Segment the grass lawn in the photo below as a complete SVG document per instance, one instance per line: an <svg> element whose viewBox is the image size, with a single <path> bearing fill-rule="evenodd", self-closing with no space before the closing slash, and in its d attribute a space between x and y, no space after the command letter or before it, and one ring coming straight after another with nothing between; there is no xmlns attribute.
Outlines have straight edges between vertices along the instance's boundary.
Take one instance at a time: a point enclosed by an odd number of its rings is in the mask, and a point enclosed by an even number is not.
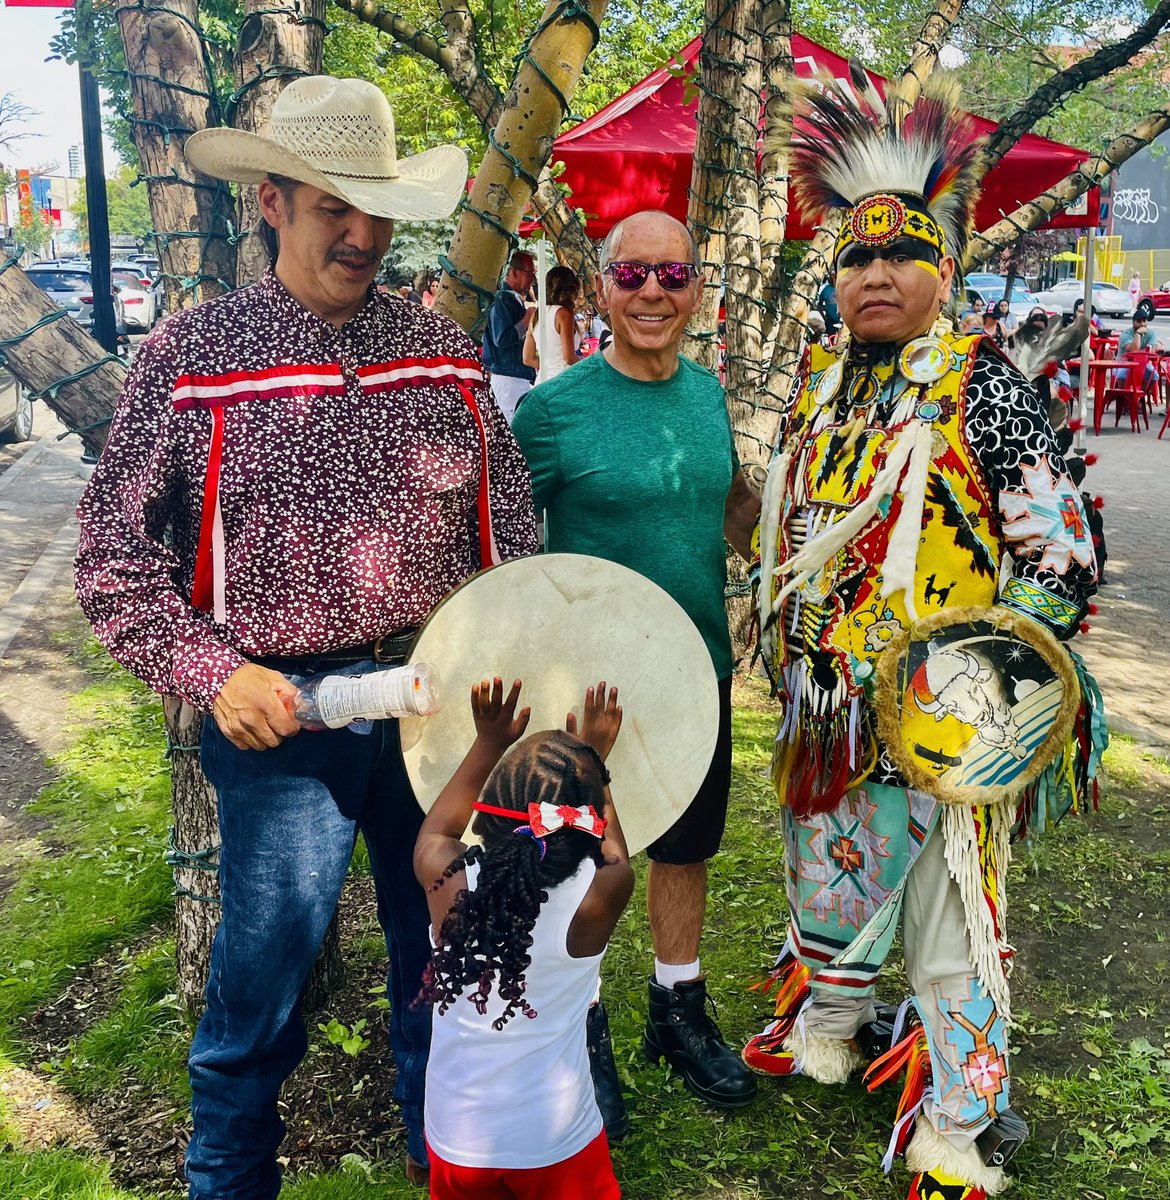
<svg viewBox="0 0 1170 1200"><path fill-rule="evenodd" d="M164 862L170 785L157 703L123 675L110 670L76 702L82 722L73 748L56 763L61 776L31 808L41 832L1 865L13 880L0 911L0 1200L146 1200L175 1191L112 1172L87 1132L86 1115L116 1096L132 1094L144 1120L181 1133L187 1118L183 1062L189 1031L176 1006L168 927L171 879ZM1170 885L1170 768L1121 741L1109 752L1101 813L1069 818L1056 835L1017 853L1012 879L1012 935L1020 955L1012 993L1018 1021L1013 1066L1014 1104L1032 1123L1033 1135L1014 1163L1018 1200L1149 1198L1170 1191L1170 1015L1163 1000L1168 950L1165 916ZM828 1090L801 1078L782 1084L762 1079L758 1103L733 1115L702 1108L662 1068L645 1063L639 1042L652 955L640 886L611 946L603 973L618 1062L634 1120L633 1132L613 1154L625 1196L637 1200L671 1197L849 1197L860 1200L905 1196L907 1178L900 1165L889 1179L880 1168L897 1091L870 1096L858 1085ZM760 1027L768 1011L748 985L761 977L784 934L775 801L763 770L775 723L764 697L749 685L737 694L733 811L722 853L713 866L704 965L724 1033L736 1045ZM295 1200L390 1200L421 1195L401 1178L401 1156L377 1161L353 1153L335 1156L333 1169L293 1173L283 1194ZM344 1048L357 1022L346 1014L315 1032L310 1067L353 1058L351 1108L362 1103L381 1014L363 987L354 1012L368 1012L369 1026ZM53 1098L45 1110L74 1113L77 1133L59 1145L39 1149L13 1096L30 1080ZM377 971L378 941L369 928L348 943L348 956ZM49 1052L41 1027L49 1010L73 1014ZM892 961L882 997L900 1000L904 987Z"/></svg>

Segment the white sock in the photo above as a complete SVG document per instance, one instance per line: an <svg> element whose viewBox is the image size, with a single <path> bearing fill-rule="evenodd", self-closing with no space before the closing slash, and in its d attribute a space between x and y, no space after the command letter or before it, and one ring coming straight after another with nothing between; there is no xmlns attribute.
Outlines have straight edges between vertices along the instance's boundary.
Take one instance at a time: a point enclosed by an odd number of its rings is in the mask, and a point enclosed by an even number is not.
<svg viewBox="0 0 1170 1200"><path fill-rule="evenodd" d="M700 961L697 957L693 962L682 964L674 964L664 963L655 957L654 964L654 973L656 982L663 987L673 989L677 983L693 981L699 978L701 972Z"/></svg>

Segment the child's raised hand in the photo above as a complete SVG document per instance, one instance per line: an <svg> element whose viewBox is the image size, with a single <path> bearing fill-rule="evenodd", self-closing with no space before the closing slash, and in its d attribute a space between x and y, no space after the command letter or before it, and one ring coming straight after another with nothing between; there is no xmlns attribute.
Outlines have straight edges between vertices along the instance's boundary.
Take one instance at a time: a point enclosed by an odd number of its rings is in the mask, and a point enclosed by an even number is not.
<svg viewBox="0 0 1170 1200"><path fill-rule="evenodd" d="M575 715L570 712L566 718L566 731L579 737L594 748L603 760L607 757L617 738L622 723L622 709L617 703L618 691L617 687L611 687L607 698L605 681L600 681L596 688L587 687L583 709L582 727L579 733Z"/></svg>
<svg viewBox="0 0 1170 1200"><path fill-rule="evenodd" d="M507 696L503 696L503 685L500 677L495 677L493 681L483 680L471 687L471 702L473 717L478 739L489 744L500 754L522 736L528 724L531 713L530 708L525 707L516 715L516 706L522 685L520 680L515 680Z"/></svg>

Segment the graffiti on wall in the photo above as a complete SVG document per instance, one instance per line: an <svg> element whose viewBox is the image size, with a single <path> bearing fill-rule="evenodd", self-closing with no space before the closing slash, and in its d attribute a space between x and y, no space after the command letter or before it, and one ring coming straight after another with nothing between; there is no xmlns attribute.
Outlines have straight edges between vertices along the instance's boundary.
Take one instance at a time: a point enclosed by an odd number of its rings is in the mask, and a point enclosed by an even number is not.
<svg viewBox="0 0 1170 1200"><path fill-rule="evenodd" d="M1113 214L1115 219L1142 225L1150 225L1157 224L1161 216L1161 206L1151 197L1151 189L1147 187L1127 188L1116 190L1113 195Z"/></svg>

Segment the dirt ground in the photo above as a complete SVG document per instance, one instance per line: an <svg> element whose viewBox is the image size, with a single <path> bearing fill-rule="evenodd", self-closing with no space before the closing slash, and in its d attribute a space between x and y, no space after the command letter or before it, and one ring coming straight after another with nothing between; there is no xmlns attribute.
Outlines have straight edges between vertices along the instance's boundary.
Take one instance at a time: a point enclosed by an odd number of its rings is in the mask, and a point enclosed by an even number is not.
<svg viewBox="0 0 1170 1200"><path fill-rule="evenodd" d="M1168 944L1149 936L1149 918L1164 904L1170 851L1170 800L1166 776L1147 763L1131 780L1106 784L1101 812L1068 819L1061 831L1071 865L1054 876L1020 871L1014 889L1012 938L1019 954L1013 989L1016 1005L1028 1013L1016 1041L1023 1105L1041 1118L1034 1135L1053 1141L1060 1129L1044 1125L1044 1101L1028 1095L1028 1071L1064 1072L1092 1062L1079 1031L1083 1014L1106 1008L1116 1016L1115 1033L1120 1041L1149 1032L1144 1023L1168 970ZM405 1154L404 1135L391 1098L394 1078L380 1011L370 1009L371 991L383 982L379 962L350 962L348 980L322 1012L309 1014L307 1023L317 1047L287 1084L283 1102L288 1134L282 1150L289 1170L336 1168L344 1155L357 1154L370 1161L395 1162ZM34 1070L21 1076L30 1145L60 1136L66 1144L91 1146L109 1160L119 1185L177 1196L182 1192L181 1162L190 1126L186 1105L136 1085L69 1108L56 1100L49 1075ZM68 694L86 684L84 669L66 664L57 632L69 602L62 593L24 633L10 655L21 669L1 675L5 712L16 699L21 720L5 726L2 786L9 795L30 797L47 778L45 729L54 729L48 745L62 736L55 723ZM85 969L51 1002L29 1016L21 1033L31 1064L63 1057L81 1034L109 1010L120 985L113 962L101 959ZM353 947L377 937L372 890L366 877L351 879L342 902L343 945ZM334 1018L348 1027L365 1017L370 1045L351 1058L316 1033L318 1023ZM1161 864L1160 899L1117 869L1127 859ZM1102 840L1120 853L1106 862L1089 855L1082 866L1078 845ZM157 929L130 948L131 955L168 931ZM57 1124L52 1130L37 1127L37 1113L51 1114ZM8 817L5 833L26 829L18 813ZM40 736L30 739L22 731L36 728Z"/></svg>

